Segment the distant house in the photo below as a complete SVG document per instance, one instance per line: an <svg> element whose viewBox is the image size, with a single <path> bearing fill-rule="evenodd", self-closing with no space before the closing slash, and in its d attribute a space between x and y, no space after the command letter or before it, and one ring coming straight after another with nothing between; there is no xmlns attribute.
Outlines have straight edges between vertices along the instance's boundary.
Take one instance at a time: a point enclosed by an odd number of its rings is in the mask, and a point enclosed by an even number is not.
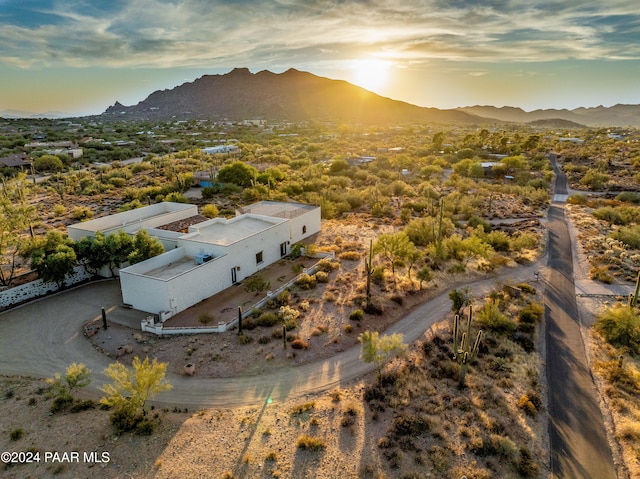
<svg viewBox="0 0 640 479"><path fill-rule="evenodd" d="M225 154L236 153L239 151L239 147L235 145L218 145L220 146L209 147L202 149L203 152L209 154Z"/></svg>
<svg viewBox="0 0 640 479"><path fill-rule="evenodd" d="M32 163L26 154L21 153L19 154L15 154L0 158L0 164L6 167L22 169L27 169L31 167Z"/></svg>
<svg viewBox="0 0 640 479"><path fill-rule="evenodd" d="M162 321L227 288L277 261L291 252L291 245L320 231L320 206L264 201L242 208L233 219L217 218L203 221L197 214L197 206L165 202L69 226L69 236L75 240L101 231L106 234L122 230L132 235L142 228L165 245L165 253L142 262L124 268L119 271L123 302L136 309L158 315Z"/></svg>

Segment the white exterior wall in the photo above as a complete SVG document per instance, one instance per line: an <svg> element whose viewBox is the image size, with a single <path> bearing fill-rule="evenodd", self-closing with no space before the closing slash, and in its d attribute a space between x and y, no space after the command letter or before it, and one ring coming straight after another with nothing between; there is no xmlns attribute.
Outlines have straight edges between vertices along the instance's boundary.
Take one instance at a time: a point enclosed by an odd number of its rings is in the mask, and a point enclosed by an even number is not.
<svg viewBox="0 0 640 479"><path fill-rule="evenodd" d="M294 244L316 233L320 232L321 226L321 211L320 206L302 215L290 219L291 237L291 243ZM306 226L306 233L303 233L303 226Z"/></svg>
<svg viewBox="0 0 640 479"><path fill-rule="evenodd" d="M168 283L168 300L171 306L167 309L173 315L185 310L203 300L208 298L232 285L230 271L228 275L221 274L221 270L231 269L226 267L227 260L228 256L221 256L203 264L195 266L194 268L171 279Z"/></svg>
<svg viewBox="0 0 640 479"><path fill-rule="evenodd" d="M289 241L289 226L287 222L282 222L247 238L231 245L227 247L227 252L229 259L229 264L228 275L231 276L230 267L241 267L237 274L237 282L272 264L281 259L280 250L280 244ZM261 264L256 263L256 253L263 252L263 260Z"/></svg>
<svg viewBox="0 0 640 479"><path fill-rule="evenodd" d="M138 310L156 314L170 309L168 285L167 282L157 278L128 273L124 270L120 270L120 277L121 289L124 304L129 305Z"/></svg>

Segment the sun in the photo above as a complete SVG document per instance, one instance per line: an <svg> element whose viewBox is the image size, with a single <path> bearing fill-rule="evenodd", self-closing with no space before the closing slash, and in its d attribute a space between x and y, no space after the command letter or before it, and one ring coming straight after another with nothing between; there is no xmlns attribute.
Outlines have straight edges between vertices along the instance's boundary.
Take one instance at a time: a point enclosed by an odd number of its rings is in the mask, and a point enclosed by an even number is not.
<svg viewBox="0 0 640 479"><path fill-rule="evenodd" d="M364 59L362 60L353 60L350 64L352 83L371 91L378 91L386 86L388 82L391 64L387 61L375 59Z"/></svg>

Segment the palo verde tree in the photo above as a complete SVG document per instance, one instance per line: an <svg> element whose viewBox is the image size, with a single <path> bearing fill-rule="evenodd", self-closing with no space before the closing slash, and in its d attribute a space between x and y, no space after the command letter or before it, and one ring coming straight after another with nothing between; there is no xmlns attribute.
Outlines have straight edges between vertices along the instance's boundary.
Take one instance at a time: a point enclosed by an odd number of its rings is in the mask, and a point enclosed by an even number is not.
<svg viewBox="0 0 640 479"><path fill-rule="evenodd" d="M159 393L173 388L165 379L167 363L159 363L155 357L151 363L148 357L141 361L137 356L133 360L131 369L120 363L112 363L103 371L113 382L99 389L106 394L99 402L114 409L111 415L111 421L118 433L122 433L139 428L144 421L146 402Z"/></svg>
<svg viewBox="0 0 640 479"><path fill-rule="evenodd" d="M245 188L251 186L257 176L257 170L251 166L239 161L236 161L220 168L217 176L219 182L226 183L232 183Z"/></svg>
<svg viewBox="0 0 640 479"><path fill-rule="evenodd" d="M399 233L381 234L379 237L373 247L373 252L379 254L384 258L390 262L392 267L392 273L395 274L395 267L398 265L403 264L406 259L411 256L415 249L415 246L404 232L397 232Z"/></svg>
<svg viewBox="0 0 640 479"><path fill-rule="evenodd" d="M81 363L72 363L66 370L64 376L58 373L52 378L46 379L52 388L52 392L56 395L51 410L53 412L58 412L66 409L73 404L74 400L73 393L76 389L85 387L89 385L91 381L91 371L88 367Z"/></svg>
<svg viewBox="0 0 640 479"><path fill-rule="evenodd" d="M387 361L394 357L401 357L407 354L408 347L403 341L403 335L399 333L389 335L379 336L379 332L365 331L358 336L358 340L361 344L361 350L360 359L366 363L373 363L375 367L378 381L381 381L381 376L382 368Z"/></svg>

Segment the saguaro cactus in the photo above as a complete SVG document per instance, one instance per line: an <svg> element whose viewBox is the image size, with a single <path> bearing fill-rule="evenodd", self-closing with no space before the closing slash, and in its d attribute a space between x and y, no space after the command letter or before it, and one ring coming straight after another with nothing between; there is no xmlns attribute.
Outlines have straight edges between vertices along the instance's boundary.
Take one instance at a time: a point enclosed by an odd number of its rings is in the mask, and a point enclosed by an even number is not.
<svg viewBox="0 0 640 479"><path fill-rule="evenodd" d="M370 306L371 300L371 290L370 292L371 284L371 279L373 271L372 260L373 253L372 252L372 240L370 240L369 259L365 258L366 285L366 302L367 306Z"/></svg>
<svg viewBox="0 0 640 479"><path fill-rule="evenodd" d="M634 293L630 294L629 297L628 303L630 308L635 308L637 305L638 296L640 289L640 272L638 272Z"/></svg>
<svg viewBox="0 0 640 479"><path fill-rule="evenodd" d="M482 335L482 330L479 330L472 347L470 343L472 315L472 306L469 306L469 314L465 329L460 336L460 323L461 317L457 313L454 318L453 337L454 360L456 360L460 366L459 379L459 388L465 387L465 377L467 372L468 364L475 359L478 351Z"/></svg>

